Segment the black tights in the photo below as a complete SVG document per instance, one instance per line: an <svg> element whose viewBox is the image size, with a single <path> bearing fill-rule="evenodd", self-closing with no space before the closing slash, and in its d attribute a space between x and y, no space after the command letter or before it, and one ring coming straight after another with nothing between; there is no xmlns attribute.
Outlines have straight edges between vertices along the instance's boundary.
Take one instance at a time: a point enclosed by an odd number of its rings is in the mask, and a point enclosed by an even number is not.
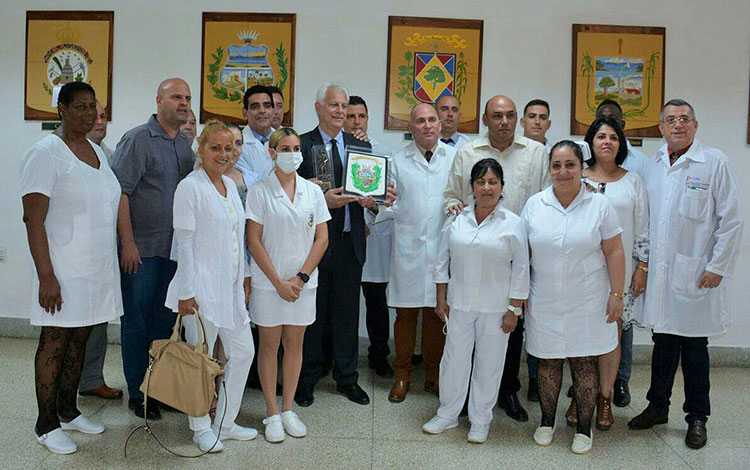
<svg viewBox="0 0 750 470"><path fill-rule="evenodd" d="M81 413L77 408L77 391L81 375L84 360L86 343L91 330L91 326L69 328L45 326L41 328L38 347L35 358L35 380L38 409L38 417L36 425L36 433L40 436L60 427L60 419L66 422L78 417Z"/></svg>
<svg viewBox="0 0 750 470"><path fill-rule="evenodd" d="M598 394L598 380L597 357L593 356L568 358L574 387L574 399L577 405L577 432L585 435L590 436L592 418ZM538 370L538 383L542 416L541 426L554 426L558 400L562 383L562 376L564 359L540 359Z"/></svg>

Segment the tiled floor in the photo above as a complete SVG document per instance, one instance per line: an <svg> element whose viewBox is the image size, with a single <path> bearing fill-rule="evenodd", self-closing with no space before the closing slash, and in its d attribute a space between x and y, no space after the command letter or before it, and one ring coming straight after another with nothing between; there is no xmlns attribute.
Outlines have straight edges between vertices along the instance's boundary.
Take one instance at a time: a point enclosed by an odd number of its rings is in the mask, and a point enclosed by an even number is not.
<svg viewBox="0 0 750 470"><path fill-rule="evenodd" d="M124 444L128 434L141 423L128 411L126 401L107 402L91 398L80 398L80 408L86 415L93 416L107 426L105 434L93 436L76 433L72 435L79 448L76 454L65 456L53 455L35 442L33 431L36 409L33 382L33 358L36 342L32 340L0 338L0 430L0 468L7 469L231 469L431 469L626 469L750 469L750 435L747 424L750 420L750 370L724 368L711 371L713 414L708 424L709 442L706 448L697 451L686 448L683 441L686 428L680 407L683 398L681 378L678 374L670 423L648 431L628 431L626 421L646 405L645 394L648 383L648 367L635 367L631 387L633 402L629 408L614 408L616 423L610 432L594 432L594 449L588 455L576 456L569 451L573 429L559 425L554 444L546 448L536 447L531 437L540 417L538 405L527 406L524 393L522 400L532 418L526 423L513 422L497 409L488 442L483 445L466 443L469 422L463 417L460 427L437 436L424 435L419 427L435 413L438 399L421 391L422 370L418 369L413 380L414 390L402 404L390 404L386 398L391 382L377 377L362 366L360 383L370 395L372 403L368 406L355 405L335 393L335 386L330 376L317 385L313 407L296 410L309 428L309 436L303 439L288 438L282 444L269 444L260 437L252 442L229 441L222 453L195 459L182 459L168 455L142 431L135 432L128 447L128 457L124 457ZM183 452L194 452L185 416L171 413L152 427L166 443ZM261 428L265 408L259 391L247 391L239 419L240 424ZM119 347L110 346L104 373L110 385L124 388ZM563 413L568 399L562 397L557 422L564 423Z"/></svg>

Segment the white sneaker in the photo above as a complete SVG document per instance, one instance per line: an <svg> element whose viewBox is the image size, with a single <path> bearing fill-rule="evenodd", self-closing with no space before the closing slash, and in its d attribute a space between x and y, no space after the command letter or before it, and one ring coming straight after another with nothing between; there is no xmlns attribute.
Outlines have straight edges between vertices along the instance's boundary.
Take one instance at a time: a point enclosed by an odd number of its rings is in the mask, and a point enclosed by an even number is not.
<svg viewBox="0 0 750 470"><path fill-rule="evenodd" d="M467 437L467 441L473 443L483 443L487 440L489 432L490 424L478 424L472 423L470 430Z"/></svg>
<svg viewBox="0 0 750 470"><path fill-rule="evenodd" d="M51 452L57 454L71 454L77 451L77 446L61 428L57 428L37 438L38 443L45 446Z"/></svg>
<svg viewBox="0 0 750 470"><path fill-rule="evenodd" d="M210 427L209 429L194 432L193 441L198 445L199 449L203 452L217 453L222 451L224 447L221 441L217 441L216 435Z"/></svg>
<svg viewBox="0 0 750 470"><path fill-rule="evenodd" d="M554 427L544 426L539 426L536 430L533 436L536 443L541 446L546 446L550 445L553 441L554 435Z"/></svg>
<svg viewBox="0 0 750 470"><path fill-rule="evenodd" d="M218 427L213 427L212 429L215 435L219 436L220 440L235 440L246 441L255 439L259 433L254 428L244 427L235 424L230 428L222 428L220 435Z"/></svg>
<svg viewBox="0 0 750 470"><path fill-rule="evenodd" d="M290 410L281 413L281 417L283 428L286 432L288 434L293 437L300 438L305 437L307 432L306 426L303 424L296 413Z"/></svg>
<svg viewBox="0 0 750 470"><path fill-rule="evenodd" d="M458 419L450 420L436 415L428 422L422 426L423 432L431 434L437 434L441 433L446 430L451 429L458 427Z"/></svg>
<svg viewBox="0 0 750 470"><path fill-rule="evenodd" d="M592 446L593 438L593 432L590 438L584 434L576 433L574 436L573 442L571 448L573 453L578 454L584 454L591 450Z"/></svg>
<svg viewBox="0 0 750 470"><path fill-rule="evenodd" d="M67 431L76 431L87 434L99 434L105 431L105 428L103 424L89 419L82 414L69 422L64 422L60 421L61 429Z"/></svg>
<svg viewBox="0 0 750 470"><path fill-rule="evenodd" d="M265 425L265 431L264 433L266 441L274 443L281 442L285 439L285 434L280 413L272 416L268 417L263 420L263 424Z"/></svg>

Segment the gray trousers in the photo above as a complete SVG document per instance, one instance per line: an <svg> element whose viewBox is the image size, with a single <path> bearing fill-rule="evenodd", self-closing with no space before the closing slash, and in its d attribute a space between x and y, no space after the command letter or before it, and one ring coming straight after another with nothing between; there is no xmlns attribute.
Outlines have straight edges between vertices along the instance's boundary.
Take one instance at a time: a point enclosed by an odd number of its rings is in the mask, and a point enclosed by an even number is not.
<svg viewBox="0 0 750 470"><path fill-rule="evenodd" d="M103 366L105 358L107 346L107 323L102 323L92 327L89 337L87 341L84 362L81 377L79 384L79 392L84 392L92 390L105 384L103 376Z"/></svg>

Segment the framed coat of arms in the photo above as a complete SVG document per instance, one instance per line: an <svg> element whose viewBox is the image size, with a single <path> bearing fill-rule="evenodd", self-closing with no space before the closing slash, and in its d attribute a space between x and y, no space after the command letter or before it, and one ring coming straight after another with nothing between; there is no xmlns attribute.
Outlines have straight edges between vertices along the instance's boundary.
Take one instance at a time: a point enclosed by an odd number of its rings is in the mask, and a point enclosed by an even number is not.
<svg viewBox="0 0 750 470"><path fill-rule="evenodd" d="M665 27L591 25L573 24L571 114L570 134L575 135L584 135L595 117L597 106L606 98L620 103L626 123L625 134L630 137L662 137L658 127L660 112L664 101L665 41Z"/></svg>
<svg viewBox="0 0 750 470"><path fill-rule="evenodd" d="M244 92L254 85L275 86L282 90L284 98L284 114L282 125L289 126L293 125L294 94L294 75L296 14L237 13L223 13L203 12L202 41L200 123L213 118L243 124L247 123L242 113Z"/></svg>
<svg viewBox="0 0 750 470"><path fill-rule="evenodd" d="M391 130L406 130L411 108L420 102L434 103L444 95L454 95L461 105L462 116L458 131L470 133L478 133L481 107L480 100L483 30L483 20L446 19L390 16L389 20L385 112L385 128Z"/></svg>
<svg viewBox="0 0 750 470"><path fill-rule="evenodd" d="M52 102L55 89L74 81L82 81L91 85L94 89L98 100L106 109L108 119L111 119L113 29L114 11L26 11L26 37L24 115L24 120L59 120L56 104Z"/></svg>

